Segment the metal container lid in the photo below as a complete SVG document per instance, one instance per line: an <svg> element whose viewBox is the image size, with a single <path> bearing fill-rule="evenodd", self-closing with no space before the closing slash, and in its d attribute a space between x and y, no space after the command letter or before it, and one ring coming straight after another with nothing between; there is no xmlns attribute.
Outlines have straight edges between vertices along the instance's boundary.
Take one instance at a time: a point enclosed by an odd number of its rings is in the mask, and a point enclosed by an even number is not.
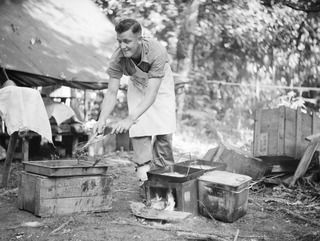
<svg viewBox="0 0 320 241"><path fill-rule="evenodd" d="M253 179L249 176L225 171L219 171L218 170L214 171L206 172L205 174L198 178L198 180L202 181L206 181L211 183L233 187L237 187L242 186L242 185L247 183Z"/></svg>
<svg viewBox="0 0 320 241"><path fill-rule="evenodd" d="M172 165L164 167L147 172L148 178L148 180L162 182L169 182L180 183L195 179L203 174L203 171L196 169L183 166L173 165ZM178 174L176 175L171 175L173 174Z"/></svg>
<svg viewBox="0 0 320 241"><path fill-rule="evenodd" d="M97 163L82 160L72 159L61 159L57 160L51 160L35 161L31 161L23 162L25 172L28 172L51 177L77 176L94 175L105 175L108 169L108 165L102 163L96 164Z"/></svg>

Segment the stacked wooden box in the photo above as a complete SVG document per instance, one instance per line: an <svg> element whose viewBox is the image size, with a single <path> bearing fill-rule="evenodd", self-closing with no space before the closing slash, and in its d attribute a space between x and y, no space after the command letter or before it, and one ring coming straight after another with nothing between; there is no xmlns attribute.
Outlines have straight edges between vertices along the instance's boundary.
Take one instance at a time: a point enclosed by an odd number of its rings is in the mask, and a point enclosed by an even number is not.
<svg viewBox="0 0 320 241"><path fill-rule="evenodd" d="M283 156L297 159L301 158L308 144L308 143L304 138L313 134L320 133L320 119L317 115L304 112L299 108L297 109L293 109L283 106L275 109L261 109L257 111L255 116L254 139L253 152L254 156Z"/></svg>
<svg viewBox="0 0 320 241"><path fill-rule="evenodd" d="M31 212L37 216L44 217L82 212L98 212L107 211L112 208L112 197L111 193L112 181L112 177L106 174L107 166L98 166L94 167L90 164L73 160L50 160L44 161L25 162L25 170L21 172L19 184L18 199L18 208Z"/></svg>

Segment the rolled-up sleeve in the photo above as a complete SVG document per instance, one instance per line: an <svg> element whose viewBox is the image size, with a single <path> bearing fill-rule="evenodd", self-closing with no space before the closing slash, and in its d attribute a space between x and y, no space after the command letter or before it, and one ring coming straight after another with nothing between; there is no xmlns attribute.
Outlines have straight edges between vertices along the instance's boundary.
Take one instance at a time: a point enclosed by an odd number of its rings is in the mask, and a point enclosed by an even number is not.
<svg viewBox="0 0 320 241"><path fill-rule="evenodd" d="M149 55L150 53L149 59L151 60L150 62L151 66L149 71L148 74L148 78L163 78L165 73L164 74L164 69L165 65L168 61L168 58L167 53L165 48L159 44L160 45L154 46L150 49Z"/></svg>
<svg viewBox="0 0 320 241"><path fill-rule="evenodd" d="M111 78L115 78L120 79L123 75L123 73L120 62L120 57L118 49L113 55L110 60L108 70L107 68L107 73L110 77Z"/></svg>

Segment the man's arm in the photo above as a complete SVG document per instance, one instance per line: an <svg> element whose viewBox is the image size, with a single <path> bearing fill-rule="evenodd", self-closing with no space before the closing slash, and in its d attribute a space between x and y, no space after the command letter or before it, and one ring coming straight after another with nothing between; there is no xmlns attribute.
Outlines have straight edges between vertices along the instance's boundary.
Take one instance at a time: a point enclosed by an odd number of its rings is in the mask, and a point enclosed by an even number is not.
<svg viewBox="0 0 320 241"><path fill-rule="evenodd" d="M113 133L122 133L128 131L129 129L134 123L144 112L148 110L151 105L155 102L158 92L162 79L160 78L152 78L148 80L148 85L145 90L145 95L143 99L141 101L136 107L136 108L132 110L130 115L126 118L113 126Z"/></svg>
<svg viewBox="0 0 320 241"><path fill-rule="evenodd" d="M104 127L105 127L105 123L109 115L110 115L114 108L116 104L117 99L117 95L120 83L120 79L115 78L111 78L108 84L108 89L104 97L104 99L101 105L101 111L97 125L96 130L99 134L100 133L102 132Z"/></svg>

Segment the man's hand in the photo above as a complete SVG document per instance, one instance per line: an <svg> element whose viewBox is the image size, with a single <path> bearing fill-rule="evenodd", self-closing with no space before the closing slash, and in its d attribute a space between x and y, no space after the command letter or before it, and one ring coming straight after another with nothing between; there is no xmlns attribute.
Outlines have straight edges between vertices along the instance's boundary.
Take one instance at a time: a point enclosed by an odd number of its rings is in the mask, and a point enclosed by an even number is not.
<svg viewBox="0 0 320 241"><path fill-rule="evenodd" d="M115 123L111 124L112 130L111 134L116 134L123 133L127 132L134 123L134 120L130 117L128 115L128 117L122 120Z"/></svg>
<svg viewBox="0 0 320 241"><path fill-rule="evenodd" d="M117 94L119 87L120 83L120 79L115 78L111 78L108 82L108 89L104 96L103 102L102 102L101 106L101 110L99 119L93 129L93 133L99 134L103 133L104 129L106 125L111 126L107 124L106 123L108 119L108 117L114 108L116 104L117 98Z"/></svg>
<svg viewBox="0 0 320 241"><path fill-rule="evenodd" d="M103 133L103 131L106 125L105 124L103 121L99 121L94 125L93 129L93 133L95 134L99 134Z"/></svg>

